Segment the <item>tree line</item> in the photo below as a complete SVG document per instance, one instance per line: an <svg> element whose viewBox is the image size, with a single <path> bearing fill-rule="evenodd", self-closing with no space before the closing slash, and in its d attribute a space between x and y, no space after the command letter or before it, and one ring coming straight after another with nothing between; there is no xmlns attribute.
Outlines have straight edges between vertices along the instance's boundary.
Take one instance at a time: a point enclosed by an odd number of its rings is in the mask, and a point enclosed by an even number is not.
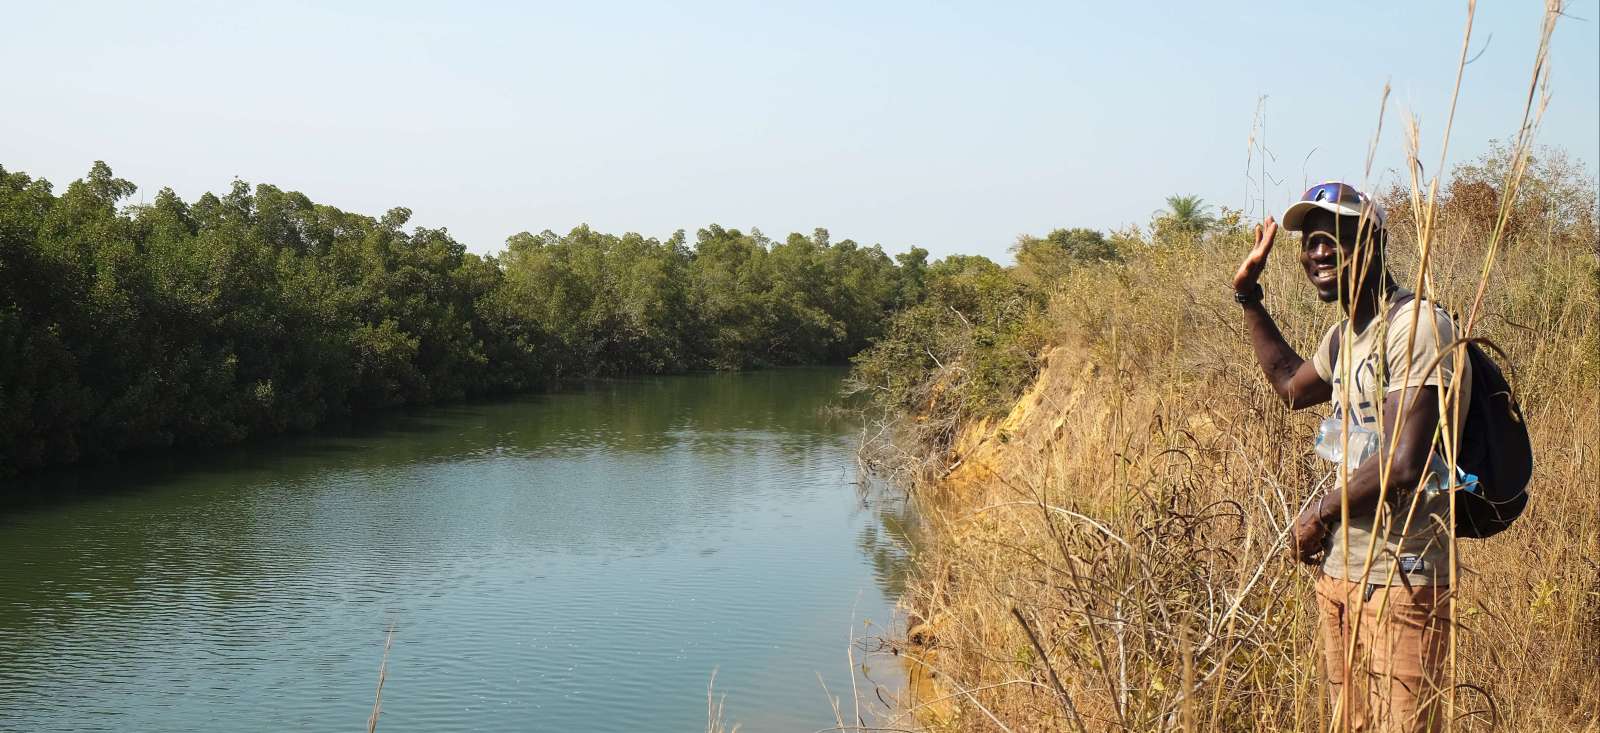
<svg viewBox="0 0 1600 733"><path fill-rule="evenodd" d="M492 256L470 253L443 228L406 227L412 212L396 207L377 217L347 212L271 185L235 181L228 193L186 201L164 188L149 203L127 204L136 187L101 162L57 196L50 182L0 167L0 476L148 450L225 445L256 436L301 431L372 410L542 389L564 381L598 377L846 362L877 342L876 363L899 351L902 369L938 351L922 341L947 331L948 322L978 322L980 341L1015 346L1042 302L1042 287L1079 263L1120 260L1119 240L1090 229L1064 229L1016 240L1014 269L980 256L956 255L932 263L922 247L895 255L845 239L834 243L825 228L779 240L714 225L662 239L602 233L582 225L565 234L519 232ZM1009 382L1026 367L1015 358L981 381Z"/></svg>
<svg viewBox="0 0 1600 733"><path fill-rule="evenodd" d="M301 193L236 181L225 195L206 194L189 203L164 188L148 204L124 205L137 188L100 162L57 196L49 182L0 168L0 475L160 448L211 446L312 427L363 411L543 388L563 380L603 376L843 362L879 335L889 313L922 300L929 266L925 249L890 257L879 247L831 240L825 229L778 240L715 225L662 239L577 228L565 235L517 233L497 255L477 256L443 229L405 228L411 212L397 207L375 218L315 203Z"/></svg>

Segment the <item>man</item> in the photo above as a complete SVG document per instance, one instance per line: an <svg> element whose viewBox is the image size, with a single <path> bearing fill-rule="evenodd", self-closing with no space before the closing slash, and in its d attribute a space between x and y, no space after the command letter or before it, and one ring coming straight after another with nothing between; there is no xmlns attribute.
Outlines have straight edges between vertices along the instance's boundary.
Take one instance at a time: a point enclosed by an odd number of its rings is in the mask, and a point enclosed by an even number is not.
<svg viewBox="0 0 1600 733"><path fill-rule="evenodd" d="M1289 548L1297 559L1322 568L1316 585L1326 673L1338 731L1441 731L1445 717L1442 670L1450 619L1450 519L1448 494L1437 489L1444 481L1442 424L1459 427L1469 397L1470 363L1449 346L1456 338L1455 324L1441 309L1400 289L1385 267L1386 219L1383 209L1349 185L1331 181L1311 188L1284 213L1283 228L1302 233L1299 261L1323 303L1338 303L1347 318L1328 330L1311 360L1300 357L1286 341L1266 309L1259 280L1279 226L1270 216L1255 232L1256 244L1233 278L1236 300L1241 304L1255 355L1270 385L1291 410L1334 402L1322 436L1330 459L1349 452L1359 463L1337 464L1332 489L1304 507L1292 529Z"/></svg>

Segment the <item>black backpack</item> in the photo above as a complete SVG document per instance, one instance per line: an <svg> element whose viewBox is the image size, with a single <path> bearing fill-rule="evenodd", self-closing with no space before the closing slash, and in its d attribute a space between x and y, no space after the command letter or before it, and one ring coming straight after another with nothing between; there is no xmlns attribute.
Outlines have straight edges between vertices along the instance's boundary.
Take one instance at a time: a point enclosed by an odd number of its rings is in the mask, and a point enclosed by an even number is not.
<svg viewBox="0 0 1600 733"><path fill-rule="evenodd" d="M1461 469L1477 477L1477 490L1456 492L1456 537L1485 538L1503 531L1523 512L1529 499L1527 488L1533 468L1531 441L1522 412L1499 365L1474 342L1468 342L1466 349L1471 369L1471 392L1458 450L1458 464ZM1392 301L1385 320L1391 320L1400 308L1415 298L1415 293L1401 291ZM1330 345L1330 364L1337 365L1343 328L1334 331Z"/></svg>

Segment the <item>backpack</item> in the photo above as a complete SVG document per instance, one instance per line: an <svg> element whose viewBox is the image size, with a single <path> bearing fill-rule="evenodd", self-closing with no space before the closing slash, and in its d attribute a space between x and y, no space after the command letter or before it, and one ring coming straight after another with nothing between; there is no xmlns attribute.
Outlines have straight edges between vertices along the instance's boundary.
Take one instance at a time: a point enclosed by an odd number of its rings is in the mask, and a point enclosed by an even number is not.
<svg viewBox="0 0 1600 733"><path fill-rule="evenodd" d="M1457 463L1460 469L1477 477L1477 490L1456 492L1456 537L1487 538L1504 530L1521 515L1529 499L1527 488L1533 468L1531 441L1521 409L1500 366L1474 342L1468 342L1466 350L1471 369L1471 394L1458 448ZM1403 291L1392 300L1385 318L1391 321L1400 308L1415 298L1415 293ZM1343 328L1334 331L1330 345L1330 363L1337 365Z"/></svg>

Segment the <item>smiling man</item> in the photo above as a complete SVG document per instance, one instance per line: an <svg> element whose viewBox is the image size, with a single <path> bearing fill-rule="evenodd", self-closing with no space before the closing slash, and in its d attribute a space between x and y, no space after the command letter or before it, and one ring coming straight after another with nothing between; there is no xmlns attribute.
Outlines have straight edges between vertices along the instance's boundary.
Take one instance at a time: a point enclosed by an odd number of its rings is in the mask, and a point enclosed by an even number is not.
<svg viewBox="0 0 1600 733"><path fill-rule="evenodd" d="M1455 338L1455 325L1444 311L1400 288L1385 267L1386 217L1381 207L1351 186L1332 181L1311 188L1284 214L1284 229L1301 233L1300 263L1323 303L1337 303L1346 317L1327 331L1311 359L1302 358L1287 342L1264 306L1260 278L1279 226L1270 217L1255 232L1256 244L1233 278L1235 298L1242 305L1254 352L1269 383L1287 406L1296 410L1332 401L1332 412L1319 435L1318 454L1333 461L1333 488L1303 507L1290 534L1291 553L1302 562L1321 565L1316 585L1326 673L1338 731L1433 731L1443 729L1442 667L1450 620L1449 499L1438 487L1445 464L1436 454L1442 414L1465 414L1470 365L1447 348Z"/></svg>

